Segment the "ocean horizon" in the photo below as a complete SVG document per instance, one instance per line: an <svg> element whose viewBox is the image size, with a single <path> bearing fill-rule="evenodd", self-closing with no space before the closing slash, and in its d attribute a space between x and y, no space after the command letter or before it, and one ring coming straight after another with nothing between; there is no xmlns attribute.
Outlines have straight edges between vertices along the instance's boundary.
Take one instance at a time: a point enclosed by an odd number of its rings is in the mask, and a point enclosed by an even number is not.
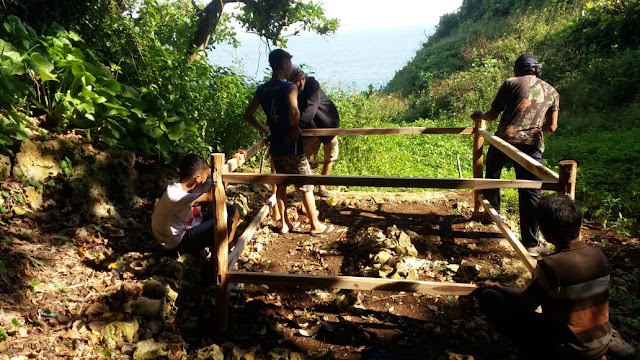
<svg viewBox="0 0 640 360"><path fill-rule="evenodd" d="M395 28L373 29L341 29L333 36L322 36L311 33L305 33L289 38L285 49L293 55L293 63L302 65L306 72L322 83L324 87L354 92L365 91L371 87L376 90L385 86L401 68L413 58L417 51L433 32L434 25ZM237 36L241 44L237 49L227 45L220 45L207 53L210 63L232 68L259 82L269 76L270 71L267 59L269 50L266 43L254 34L241 33Z"/></svg>

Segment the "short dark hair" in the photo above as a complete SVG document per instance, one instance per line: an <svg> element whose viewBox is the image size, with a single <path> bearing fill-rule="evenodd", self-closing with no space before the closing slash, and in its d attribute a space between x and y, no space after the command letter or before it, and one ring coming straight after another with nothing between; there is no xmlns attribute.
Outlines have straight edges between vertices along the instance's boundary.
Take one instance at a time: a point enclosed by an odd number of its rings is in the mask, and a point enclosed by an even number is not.
<svg viewBox="0 0 640 360"><path fill-rule="evenodd" d="M289 53L282 49L275 49L269 53L269 63L273 70L274 69L278 68L283 65L283 61L286 59L291 59L293 56Z"/></svg>
<svg viewBox="0 0 640 360"><path fill-rule="evenodd" d="M514 72L517 76L530 75L534 75L540 78L542 64L533 56L529 54L523 54L515 61L514 68Z"/></svg>
<svg viewBox="0 0 640 360"><path fill-rule="evenodd" d="M583 214L579 205L574 201L563 195L548 195L541 198L536 207L535 213L542 234L556 245L565 245L570 241L579 237Z"/></svg>
<svg viewBox="0 0 640 360"><path fill-rule="evenodd" d="M204 168L208 166L207 162L200 156L195 154L187 154L180 162L178 168L179 176L180 180L185 180L191 178Z"/></svg>

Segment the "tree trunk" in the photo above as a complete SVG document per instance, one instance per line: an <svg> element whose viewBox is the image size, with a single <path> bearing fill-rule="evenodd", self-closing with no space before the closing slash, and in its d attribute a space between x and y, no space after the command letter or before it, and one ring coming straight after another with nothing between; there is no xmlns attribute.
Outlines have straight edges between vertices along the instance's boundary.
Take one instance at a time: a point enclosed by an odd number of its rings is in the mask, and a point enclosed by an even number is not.
<svg viewBox="0 0 640 360"><path fill-rule="evenodd" d="M210 39L218 24L224 5L231 1L223 0L213 0L204 8L204 13L199 20L197 28L194 37L193 45L194 45L189 55L189 62L191 62L197 58L201 51L205 49Z"/></svg>

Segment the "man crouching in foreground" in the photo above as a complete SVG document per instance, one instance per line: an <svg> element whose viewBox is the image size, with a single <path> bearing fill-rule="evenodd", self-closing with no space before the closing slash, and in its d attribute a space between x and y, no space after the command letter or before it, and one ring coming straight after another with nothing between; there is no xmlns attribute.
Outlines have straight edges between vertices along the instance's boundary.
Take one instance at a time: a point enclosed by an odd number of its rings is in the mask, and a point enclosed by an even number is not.
<svg viewBox="0 0 640 360"><path fill-rule="evenodd" d="M538 203L535 212L542 234L547 241L555 245L556 252L539 260L531 281L525 289L505 287L488 281L479 284L479 305L491 324L517 344L522 358L533 359L551 358L556 359L604 359L611 339L612 330L609 321L609 305L608 290L610 277L607 260L600 249L586 244L580 238L582 215L580 207L566 196L544 196ZM542 309L541 314L534 311L539 305Z"/></svg>

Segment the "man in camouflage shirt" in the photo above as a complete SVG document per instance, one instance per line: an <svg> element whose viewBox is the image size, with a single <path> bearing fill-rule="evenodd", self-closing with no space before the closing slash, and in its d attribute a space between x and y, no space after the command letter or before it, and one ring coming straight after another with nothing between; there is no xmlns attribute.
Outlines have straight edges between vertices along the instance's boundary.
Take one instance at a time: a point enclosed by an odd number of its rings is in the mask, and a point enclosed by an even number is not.
<svg viewBox="0 0 640 360"><path fill-rule="evenodd" d="M542 153L544 149L544 132L554 132L557 127L559 104L559 94L551 85L540 79L540 72L542 65L532 55L523 54L516 60L514 68L515 77L505 80L488 111L476 111L471 115L472 119L494 120L502 113L496 134L498 136L539 162L542 162ZM546 247L539 242L538 234L539 227L534 215L534 209L541 195L541 189L519 189L519 204L521 235L521 241L532 256L544 255L547 251ZM512 160L495 147L490 146L487 153L486 162L486 178L500 179L502 168ZM488 189L483 193L487 199L497 211L500 211L500 196L499 189ZM520 165L513 162L517 179L537 180L538 178Z"/></svg>

